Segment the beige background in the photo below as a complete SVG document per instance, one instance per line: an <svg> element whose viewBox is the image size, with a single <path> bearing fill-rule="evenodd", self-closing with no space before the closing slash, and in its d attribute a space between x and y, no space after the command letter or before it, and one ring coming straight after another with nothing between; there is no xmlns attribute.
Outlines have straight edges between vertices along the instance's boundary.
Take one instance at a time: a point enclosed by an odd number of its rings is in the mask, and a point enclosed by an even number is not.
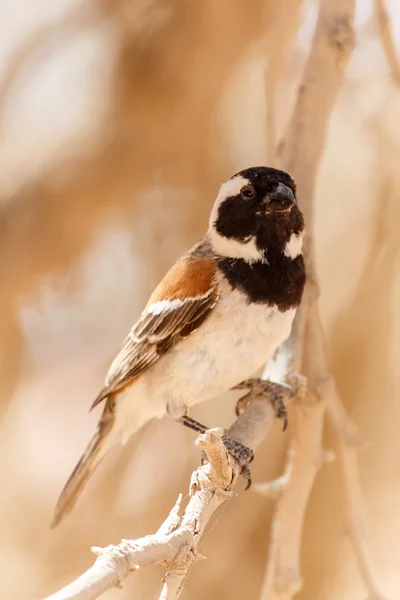
<svg viewBox="0 0 400 600"><path fill-rule="evenodd" d="M269 0L189 2L160 0L77 1L19 0L8 4L3 1L0 52L0 266L1 270L0 373L0 525L1 587L4 598L41 598L76 576L93 561L90 545L104 545L155 531L181 491L187 493L190 473L200 461L193 434L168 421L151 425L103 464L72 516L54 532L48 525L56 497L91 433L99 415L86 412L101 385L109 362L157 281L176 257L202 234L219 184L237 170L256 164L275 164L270 135L280 139L287 122L316 18L313 2ZM360 0L356 17L357 45L330 126L329 138L318 178L316 236L323 320L326 327L331 367L349 411L369 443L359 458L366 503L367 529L382 586L391 599L399 596L398 557L400 549L400 434L400 342L400 280L399 271L400 221L400 91L392 79L379 42L369 2ZM244 494L239 485L237 496L222 509L200 546L209 559L196 565L186 584L184 598L257 598L265 566L272 506L254 493ZM340 483L335 463L325 466L316 479L305 522L302 566L305 584L299 600L357 600L365 597L346 532ZM257 454L253 471L255 481L267 480L282 472L287 438L277 426ZM162 567L153 567L130 576L123 590L109 591L105 598L156 598L161 585ZM196 407L194 416L212 425L227 425L233 419L234 395ZM395 39L400 37L400 10L389 2ZM275 84L274 132L271 127L271 83ZM266 102L266 66L273 66L269 81Z"/></svg>

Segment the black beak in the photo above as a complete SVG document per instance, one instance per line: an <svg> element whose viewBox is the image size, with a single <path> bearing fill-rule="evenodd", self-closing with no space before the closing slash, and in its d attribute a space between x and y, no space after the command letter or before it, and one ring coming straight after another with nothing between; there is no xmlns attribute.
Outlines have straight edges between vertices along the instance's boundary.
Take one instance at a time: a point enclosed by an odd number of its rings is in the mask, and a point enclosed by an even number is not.
<svg viewBox="0 0 400 600"><path fill-rule="evenodd" d="M291 209L295 202L294 194L289 187L284 184L280 182L274 192L268 196L267 212L283 211L287 211Z"/></svg>

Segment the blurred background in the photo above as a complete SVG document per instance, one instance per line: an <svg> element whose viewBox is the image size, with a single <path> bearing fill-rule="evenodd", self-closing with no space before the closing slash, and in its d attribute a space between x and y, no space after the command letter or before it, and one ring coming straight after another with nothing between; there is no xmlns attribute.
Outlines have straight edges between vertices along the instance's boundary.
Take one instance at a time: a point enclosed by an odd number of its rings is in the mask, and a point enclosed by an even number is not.
<svg viewBox="0 0 400 600"><path fill-rule="evenodd" d="M2 0L0 51L0 475L1 585L4 598L41 598L66 583L92 564L91 548L156 531L181 491L187 493L190 474L200 461L192 433L168 420L149 425L130 443L103 463L73 514L55 531L48 529L56 498L99 419L87 410L101 386L110 360L162 274L206 229L208 215L220 183L242 168L263 164L278 166L277 144L285 132L311 40L318 7L312 0L88 0ZM321 304L331 366L350 414L369 443L359 458L366 503L368 533L384 590L392 598L399 597L400 505L400 400L400 269L400 84L385 58L371 1L358 0L356 20L357 43L330 124L329 136L318 177L315 233L322 293ZM272 505L254 493L244 493L240 482L237 497L222 508L199 548L209 558L194 567L184 590L184 598L257 598L266 563ZM302 565L305 584L298 600L356 600L366 597L346 532L340 481L335 463L323 467L316 480L305 520ZM257 454L253 472L255 481L265 481L282 473L287 440L278 424ZM153 566L128 577L122 590L109 591L104 598L157 598L164 569ZM208 424L227 426L233 420L235 400L233 394L195 408L193 415ZM387 3L394 38L400 55L400 5L394 0Z"/></svg>

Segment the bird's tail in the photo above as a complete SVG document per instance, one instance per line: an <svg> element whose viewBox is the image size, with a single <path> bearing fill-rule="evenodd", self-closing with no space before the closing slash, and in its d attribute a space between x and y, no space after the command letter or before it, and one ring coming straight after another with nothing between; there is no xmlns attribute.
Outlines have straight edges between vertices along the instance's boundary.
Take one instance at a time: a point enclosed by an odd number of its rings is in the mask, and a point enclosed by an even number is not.
<svg viewBox="0 0 400 600"><path fill-rule="evenodd" d="M79 497L92 474L110 448L120 440L115 425L115 416L114 399L111 395L106 399L106 404L95 433L89 443L83 455L76 466L65 485L58 499L55 509L51 525L53 527L57 526L72 510L76 504Z"/></svg>

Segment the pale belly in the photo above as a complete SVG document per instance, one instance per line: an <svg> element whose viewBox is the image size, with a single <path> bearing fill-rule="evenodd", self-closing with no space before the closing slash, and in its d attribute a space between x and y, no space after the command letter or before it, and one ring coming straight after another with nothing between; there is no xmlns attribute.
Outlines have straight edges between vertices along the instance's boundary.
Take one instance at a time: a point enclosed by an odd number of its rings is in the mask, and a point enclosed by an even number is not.
<svg viewBox="0 0 400 600"><path fill-rule="evenodd" d="M155 368L153 379L167 404L178 407L183 404L189 406L225 392L241 381L252 376L275 351L280 344L289 336L295 313L295 309L280 313L277 308L259 304L247 304L242 294L234 292L227 297L220 299L213 312L197 331L181 342L166 355Z"/></svg>
<svg viewBox="0 0 400 600"><path fill-rule="evenodd" d="M252 376L266 361L289 335L295 313L294 309L285 312L263 305L247 304L242 294L234 292L219 300L214 310L198 330L180 342L139 378L135 384L124 389L118 396L116 415L116 427L124 436L128 436L138 430L144 423L153 418L162 417L167 412L172 418L178 418L184 414L190 406L226 392L239 382Z"/></svg>

